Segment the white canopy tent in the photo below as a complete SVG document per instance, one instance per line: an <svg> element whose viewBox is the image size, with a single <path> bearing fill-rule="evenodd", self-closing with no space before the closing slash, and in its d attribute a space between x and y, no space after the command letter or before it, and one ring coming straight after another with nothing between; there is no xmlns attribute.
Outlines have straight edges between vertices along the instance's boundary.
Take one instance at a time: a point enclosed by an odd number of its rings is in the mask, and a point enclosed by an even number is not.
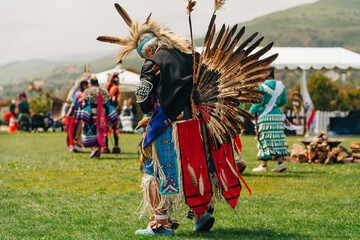
<svg viewBox="0 0 360 240"><path fill-rule="evenodd" d="M351 51L343 48L337 47L331 48L326 47L322 48L316 47L274 47L263 57L269 56L275 53L279 53L278 58L273 62L272 66L278 69L297 69L308 70L312 68L317 70L324 69L332 69L336 68L341 69L347 69L351 68L356 69L360 69L360 54Z"/></svg>
<svg viewBox="0 0 360 240"><path fill-rule="evenodd" d="M115 72L119 73L119 84L120 82L119 88L121 92L134 92L139 82L140 77L139 74L134 73L126 70L117 68L114 68L103 72L97 73L96 76L98 79L100 85L103 86L105 85L110 75Z"/></svg>
<svg viewBox="0 0 360 240"><path fill-rule="evenodd" d="M279 54L278 58L271 64L275 68L281 70L286 68L291 70L300 69L302 70L301 92L302 92L305 106L309 107L309 100L311 103L311 98L307 89L307 70L312 69L320 70L321 69L360 69L360 54L348 50L340 47L330 48L301 47L275 47L263 56L266 57L278 52ZM323 129L327 129L328 126L320 126L320 120L318 116L321 112L316 112L317 117L315 129L315 133L319 133ZM312 110L309 108L307 113ZM327 123L329 123L329 119L327 119Z"/></svg>

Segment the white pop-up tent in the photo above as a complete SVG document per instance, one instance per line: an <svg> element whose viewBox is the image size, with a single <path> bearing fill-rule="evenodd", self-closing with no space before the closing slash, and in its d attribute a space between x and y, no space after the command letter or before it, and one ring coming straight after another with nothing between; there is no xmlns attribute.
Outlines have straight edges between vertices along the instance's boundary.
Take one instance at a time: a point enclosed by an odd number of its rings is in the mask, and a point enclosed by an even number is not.
<svg viewBox="0 0 360 240"><path fill-rule="evenodd" d="M312 69L320 70L321 69L360 69L360 54L338 47L331 48L299 47L275 47L263 56L266 57L275 53L279 54L278 58L272 63L273 67L280 70L285 69L295 70L296 69L301 69L303 73L301 84L301 91L303 96L306 114L308 123L307 126L309 128L313 118L315 117L315 113L309 93L307 89L307 70ZM319 127L319 121L316 121L316 128L315 132L318 132L323 127Z"/></svg>
<svg viewBox="0 0 360 240"><path fill-rule="evenodd" d="M139 82L140 77L139 74L134 73L126 70L117 68L114 68L109 70L98 73L96 75L100 85L103 86L105 85L110 75L115 72L119 73L119 83L120 83L119 87L121 92L134 92Z"/></svg>
<svg viewBox="0 0 360 240"><path fill-rule="evenodd" d="M264 57L269 56L274 53L279 53L278 58L274 61L272 65L277 69L300 69L304 70L315 69L319 70L322 69L332 69L336 68L341 69L347 69L351 68L356 69L360 69L360 54L351 51L343 48L337 47L322 47L324 48L316 47L273 47L269 52L264 55Z"/></svg>

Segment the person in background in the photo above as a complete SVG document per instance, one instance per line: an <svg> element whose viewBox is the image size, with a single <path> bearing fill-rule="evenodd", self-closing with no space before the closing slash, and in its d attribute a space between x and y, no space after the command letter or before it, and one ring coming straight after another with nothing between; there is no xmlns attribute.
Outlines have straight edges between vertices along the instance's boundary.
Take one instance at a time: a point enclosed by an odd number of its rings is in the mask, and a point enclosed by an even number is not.
<svg viewBox="0 0 360 240"><path fill-rule="evenodd" d="M82 127L80 123L76 119L78 111L81 106L81 101L79 100L83 97L83 93L88 87L88 83L85 79L80 82L79 86L73 93L70 100L71 102L70 106L65 118L66 122L67 138L67 143L70 151L76 153L83 152L82 148L81 135L81 131Z"/></svg>
<svg viewBox="0 0 360 240"><path fill-rule="evenodd" d="M124 132L133 132L136 126L135 125L136 123L135 116L137 113L136 107L134 102L132 98L129 98L124 101L120 116L122 128Z"/></svg>
<svg viewBox="0 0 360 240"><path fill-rule="evenodd" d="M271 80L275 78L273 70L269 77L270 80L266 80L260 87L260 90L265 92L262 98L262 102L258 104L254 104L250 109L250 114L255 114L255 118L257 118L257 131L258 145L257 143L258 151L258 159L262 161L259 167L253 169L253 172L263 172L268 171L267 162L273 158L277 159L278 163L276 167L271 171L276 172L282 172L286 170L285 164L283 163L284 157L288 155L287 144L285 140L284 128L284 121L280 107L284 106L287 102L287 98L285 88L281 81Z"/></svg>
<svg viewBox="0 0 360 240"><path fill-rule="evenodd" d="M17 112L19 113L18 118L18 123L19 121L18 127L20 130L24 130L29 131L31 127L31 123L30 112L29 103L28 103L26 94L23 90L19 95L19 101L16 108L15 107L15 112Z"/></svg>
<svg viewBox="0 0 360 240"><path fill-rule="evenodd" d="M119 84L119 80L118 73L113 73L109 78L108 83L105 87L109 94L110 98L108 105L112 106L115 110L118 106L118 103L120 99L121 95L121 93L118 86ZM114 139L114 146L112 150L112 153L119 154L121 153L121 150L119 146L118 125L119 124L112 124L114 125L109 125L107 126L108 130L108 132L106 136L105 146L102 151L102 153L110 153L110 150L108 146L108 141L109 139L108 134L110 135L112 132Z"/></svg>

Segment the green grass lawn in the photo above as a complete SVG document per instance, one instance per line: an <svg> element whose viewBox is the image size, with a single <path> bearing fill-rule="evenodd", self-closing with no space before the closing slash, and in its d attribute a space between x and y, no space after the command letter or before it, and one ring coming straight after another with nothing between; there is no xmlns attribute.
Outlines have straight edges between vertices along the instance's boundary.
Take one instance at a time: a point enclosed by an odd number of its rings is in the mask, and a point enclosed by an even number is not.
<svg viewBox="0 0 360 240"><path fill-rule="evenodd" d="M120 136L120 142L123 153L119 155L106 155L100 160L89 160L89 153L79 154L70 153L65 146L65 133L44 133L34 134L26 133L14 134L0 133L0 239L149 239L133 235L136 229L146 227L148 219L140 219L134 214L141 200L140 186L140 175L136 147L140 139L139 135L124 134ZM251 169L259 165L256 159L256 141L253 136L243 136L243 155L248 167L243 175L253 192L252 196L244 189L240 198L241 214L235 215L224 201L216 202L214 215L216 222L211 232L200 234L192 231L192 222L185 217L186 208L173 216L181 222L177 235L170 239L348 239L360 239L360 164L315 165L287 163L288 169L285 173L252 173ZM360 141L360 137L354 138L346 137L343 145L349 148L351 141ZM297 137L287 137L290 146L297 141ZM271 169L276 162L270 162Z"/></svg>

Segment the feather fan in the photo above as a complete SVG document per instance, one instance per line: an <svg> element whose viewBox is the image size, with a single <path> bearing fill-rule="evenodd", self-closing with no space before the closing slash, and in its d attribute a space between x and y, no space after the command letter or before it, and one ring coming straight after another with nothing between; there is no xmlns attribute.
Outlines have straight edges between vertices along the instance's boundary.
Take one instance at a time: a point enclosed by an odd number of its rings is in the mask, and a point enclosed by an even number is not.
<svg viewBox="0 0 360 240"><path fill-rule="evenodd" d="M192 95L192 100L197 111L195 114L201 115L205 122L209 131L211 139L216 149L220 148L220 144L230 143L229 134L233 139L244 130L246 129L246 125L238 116L252 121L253 116L239 107L239 103L260 103L264 93L257 88L267 79L271 71L270 65L277 57L277 53L266 58L262 58L271 48L274 45L271 43L257 51L264 38L255 39L258 33L253 34L242 42L240 41L245 31L245 26L238 31L236 25L230 29L230 28L223 25L215 38L215 26L216 12L226 1L216 0L214 13L210 21L205 38L202 52L198 63L193 67L197 69L194 75L194 89Z"/></svg>

